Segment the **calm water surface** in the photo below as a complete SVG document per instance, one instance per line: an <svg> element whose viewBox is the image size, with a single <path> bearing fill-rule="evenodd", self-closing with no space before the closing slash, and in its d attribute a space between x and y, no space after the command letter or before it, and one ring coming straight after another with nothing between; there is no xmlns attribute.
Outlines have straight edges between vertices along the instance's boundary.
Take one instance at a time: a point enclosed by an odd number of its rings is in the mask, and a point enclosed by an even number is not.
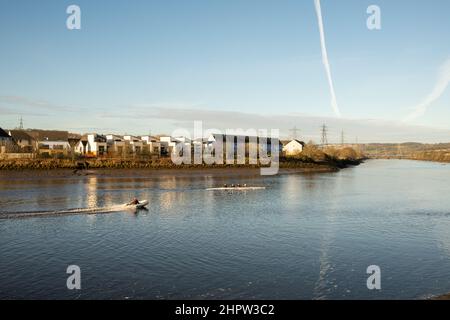
<svg viewBox="0 0 450 320"><path fill-rule="evenodd" d="M14 219L0 219L0 298L139 299L237 299L241 298L306 299L339 299L420 298L450 292L450 165L396 160L377 160L335 173L307 175L295 174L270 177L237 178L204 176L184 177L169 176L143 177L138 173L120 177L106 176L31 178L9 173L0 173L0 215L25 212L50 211L62 212L76 208L110 208L127 201L134 196L151 201L147 211L68 215ZM80 265L82 276L82 291L66 290L66 267L72 264ZM377 264L382 270L382 291L369 291L366 286L366 267ZM243 183L266 187L268 189L242 192L210 191L204 190L225 183Z"/></svg>

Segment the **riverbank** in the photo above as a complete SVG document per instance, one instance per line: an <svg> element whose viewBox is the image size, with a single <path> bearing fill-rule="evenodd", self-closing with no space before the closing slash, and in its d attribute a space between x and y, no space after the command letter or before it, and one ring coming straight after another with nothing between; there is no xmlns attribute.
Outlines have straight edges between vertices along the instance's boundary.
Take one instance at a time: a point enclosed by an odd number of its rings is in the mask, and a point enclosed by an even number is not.
<svg viewBox="0 0 450 320"><path fill-rule="evenodd" d="M428 161L444 163L450 163L450 150L438 150L434 151L424 152L415 153L407 157L409 159L413 160Z"/></svg>
<svg viewBox="0 0 450 320"><path fill-rule="evenodd" d="M408 155L406 156L384 156L370 157L367 159L376 160L407 160L416 161L431 162L443 164L449 164L450 162L450 156L438 157L440 158L434 157L425 156L413 155Z"/></svg>
<svg viewBox="0 0 450 320"><path fill-rule="evenodd" d="M171 159L165 158L147 161L131 160L115 160L101 159L78 161L63 159L30 159L6 160L0 161L0 171L10 171L55 170L59 169L66 170L73 170L75 174L80 174L88 172L88 170L145 169L154 171L167 170L174 170L178 171L183 170L237 170L241 169L250 170L259 170L262 166L254 165L176 165L172 163ZM280 169L293 170L304 172L313 172L336 171L347 166L360 164L363 160L339 160L335 159L326 161L305 161L297 159L282 159L279 164Z"/></svg>
<svg viewBox="0 0 450 320"><path fill-rule="evenodd" d="M82 170L62 169L40 170L33 169L13 170L0 170L0 179L12 180L17 179L27 179L82 178L96 177L101 178L115 177L116 178L128 178L132 177L137 178L151 178L174 177L182 178L205 177L226 177L230 178L251 177L256 177L261 176L261 172L259 168L242 167L233 167L228 167L183 168L183 167L169 169L165 168L156 169L134 168L119 168L111 169L107 168ZM316 166L311 168L280 168L277 175L294 174L309 174L335 172L340 169L331 168L327 166Z"/></svg>

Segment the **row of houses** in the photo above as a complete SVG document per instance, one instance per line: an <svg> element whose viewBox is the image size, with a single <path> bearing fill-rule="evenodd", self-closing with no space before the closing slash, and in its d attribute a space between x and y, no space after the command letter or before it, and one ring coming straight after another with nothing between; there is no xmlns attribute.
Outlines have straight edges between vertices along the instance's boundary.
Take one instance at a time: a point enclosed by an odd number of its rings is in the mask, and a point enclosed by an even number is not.
<svg viewBox="0 0 450 320"><path fill-rule="evenodd" d="M86 134L80 137L79 142L74 147L75 153L89 157L99 157L107 155L113 155L120 156L132 154L134 155L139 154L144 154L158 156L165 155L167 152L167 146L159 140L159 138L151 136L140 136L124 135L124 136L112 134L104 135L97 134Z"/></svg>
<svg viewBox="0 0 450 320"><path fill-rule="evenodd" d="M46 153L50 155L61 153L65 154L72 149L70 144L71 138L67 131L43 130L7 130L0 129L0 134L3 138L3 150L0 150L3 153L7 152L28 153L37 153L44 154Z"/></svg>
<svg viewBox="0 0 450 320"><path fill-rule="evenodd" d="M0 129L0 141L4 147L2 151L3 153L7 152L6 149L11 152L34 153L51 156L60 154L65 155L72 153L89 157L97 157L104 156L108 154L120 155L129 154L147 154L160 156L166 152L165 144L160 142L157 137L147 136L138 137L129 135L120 136L111 134L107 135L93 134L87 134L83 135L73 134L66 131L42 130L6 130Z"/></svg>
<svg viewBox="0 0 450 320"><path fill-rule="evenodd" d="M234 145L234 149L238 148L237 143L243 143L247 154L250 143L255 143L259 145L264 151L271 151L273 142L272 138L252 136L230 136L219 134L211 134L208 138L203 141L204 146L208 148L212 147L218 140L222 139L222 143L225 144L230 140ZM305 143L297 139L285 140L278 140L278 150L285 155L290 156L298 155L303 152L303 150Z"/></svg>
<svg viewBox="0 0 450 320"><path fill-rule="evenodd" d="M27 129L25 130L4 130L0 128L0 142L3 147L1 153L11 152L34 153L51 156L61 154L65 155L72 153L89 157L99 157L107 155L114 155L121 156L125 155L144 154L159 156L165 155L169 155L176 144L184 140L181 138L176 138L163 136L157 137L148 135L144 136L122 135L110 134L104 135L95 133L82 135L69 133L68 131L42 130Z"/></svg>
<svg viewBox="0 0 450 320"><path fill-rule="evenodd" d="M0 145L2 145L0 152L18 152L51 156L60 155L75 154L87 157L117 156L119 157L133 155L165 156L169 155L176 150L177 145L182 144L193 149L197 146L201 146L200 150L213 147L216 142L221 138L224 145L231 139L237 149L238 142L244 142L247 146L251 142L261 143L262 138L258 137L240 136L229 136L217 134L212 134L208 137L194 140L184 137L158 136L151 136L149 135L141 136L108 134L104 135L95 133L80 135L70 133L66 131L44 130L2 130L0 127ZM305 144L299 140L287 140L285 141L280 141L279 150L284 152L287 155L295 155L301 153ZM265 145L264 149L270 150L272 141L269 137L265 140Z"/></svg>

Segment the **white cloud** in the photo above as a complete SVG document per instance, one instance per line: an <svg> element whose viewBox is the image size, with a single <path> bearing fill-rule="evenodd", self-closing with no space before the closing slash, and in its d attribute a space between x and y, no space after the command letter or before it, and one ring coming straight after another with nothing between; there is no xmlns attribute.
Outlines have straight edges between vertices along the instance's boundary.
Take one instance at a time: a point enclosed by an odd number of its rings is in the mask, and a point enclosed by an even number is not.
<svg viewBox="0 0 450 320"><path fill-rule="evenodd" d="M443 95L447 88L450 82L450 58L440 67L439 74L437 81L431 93L419 104L415 107L413 112L408 115L404 120L404 122L409 122L414 120L424 115L431 105Z"/></svg>
<svg viewBox="0 0 450 320"><path fill-rule="evenodd" d="M8 95L6 96L0 96L0 104L8 105L10 110L16 110L16 113L19 114L24 112L28 113L29 112L40 114L43 114L40 112L44 112L45 116L50 111L54 112L56 111L73 112L77 112L81 110L85 110L85 108L79 107L74 107L63 105L56 104L43 100L35 99L31 99L26 97L18 96Z"/></svg>
<svg viewBox="0 0 450 320"><path fill-rule="evenodd" d="M203 121L203 129L216 128L220 130L241 128L246 129L280 129L280 134L285 137L289 136L289 129L296 125L301 131L301 139L320 141L320 128L325 122L329 128L329 139L332 144L340 141L341 130L345 131L346 141L355 142L357 137L359 142L407 142L411 141L422 142L448 142L450 135L450 130L437 128L433 128L377 119L354 119L293 114L255 114L242 112L192 108L178 108L154 107L149 105L145 107L130 106L122 108L123 111L111 111L97 116L107 123L106 119L119 119L131 124L136 128L151 123L157 123L164 127L165 133L177 128L193 129L194 121ZM118 132L125 130L125 128L118 128Z"/></svg>

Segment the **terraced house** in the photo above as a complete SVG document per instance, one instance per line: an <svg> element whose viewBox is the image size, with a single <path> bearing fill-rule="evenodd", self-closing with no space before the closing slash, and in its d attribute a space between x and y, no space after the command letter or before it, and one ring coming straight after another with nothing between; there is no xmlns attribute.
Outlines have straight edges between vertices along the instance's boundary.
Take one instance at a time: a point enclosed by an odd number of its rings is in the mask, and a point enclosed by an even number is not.
<svg viewBox="0 0 450 320"><path fill-rule="evenodd" d="M7 147L12 141L12 139L10 135L5 131L1 128L0 129L0 153L4 153L7 151Z"/></svg>
<svg viewBox="0 0 450 320"><path fill-rule="evenodd" d="M70 145L68 141L69 135L68 131L44 130L40 130L30 129L25 131L26 133L36 141L37 147L37 152L39 155L50 156L66 156L71 149Z"/></svg>
<svg viewBox="0 0 450 320"><path fill-rule="evenodd" d="M151 136L141 136L141 139L144 143L143 150L148 153L152 155L159 156L161 156L161 143L157 137Z"/></svg>
<svg viewBox="0 0 450 320"><path fill-rule="evenodd" d="M97 157L106 155L108 146L107 137L103 135L94 133L90 134L83 135L78 143L75 147L75 153L88 157Z"/></svg>
<svg viewBox="0 0 450 320"><path fill-rule="evenodd" d="M0 129L0 141L2 142L6 141L10 141L11 140L11 136L5 131L1 128Z"/></svg>
<svg viewBox="0 0 450 320"><path fill-rule="evenodd" d="M9 133L16 145L17 145L20 152L31 153L35 152L38 148L38 144L36 140L29 134L24 130L10 130Z"/></svg>

